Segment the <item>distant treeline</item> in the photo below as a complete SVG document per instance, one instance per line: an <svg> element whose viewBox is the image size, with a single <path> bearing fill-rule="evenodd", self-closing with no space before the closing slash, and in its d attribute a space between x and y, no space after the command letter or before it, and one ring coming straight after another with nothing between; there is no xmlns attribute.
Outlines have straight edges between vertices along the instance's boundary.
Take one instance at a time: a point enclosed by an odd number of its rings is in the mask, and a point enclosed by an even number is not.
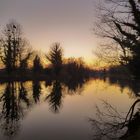
<svg viewBox="0 0 140 140"><path fill-rule="evenodd" d="M63 54L63 50L60 45L59 43L54 43L47 54L41 55L33 50L30 46L28 42L23 36L22 30L21 29L21 25L19 24L15 21L10 21L5 27L2 33L2 35L0 41L0 54L1 66L0 77L4 79L9 77L10 75L10 79L22 79L26 78L30 80L30 79L37 78L41 79L45 78L45 74L47 76L55 77L59 75L59 76L70 79L72 77L78 78L81 77L87 77L93 72L90 68L85 65L84 61L80 58L78 59L74 58L64 59ZM46 62L46 64L41 63L44 59Z"/></svg>

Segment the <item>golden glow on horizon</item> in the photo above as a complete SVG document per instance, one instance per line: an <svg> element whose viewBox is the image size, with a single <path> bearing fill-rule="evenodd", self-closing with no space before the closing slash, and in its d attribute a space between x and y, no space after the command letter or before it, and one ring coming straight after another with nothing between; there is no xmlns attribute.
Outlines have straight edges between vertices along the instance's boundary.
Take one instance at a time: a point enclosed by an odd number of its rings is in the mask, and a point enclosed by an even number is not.
<svg viewBox="0 0 140 140"><path fill-rule="evenodd" d="M89 0L85 1L81 0L72 0L68 1L60 0L60 2L57 0L49 0L43 1L45 0L36 1L32 0L28 1L28 0L21 1L15 0L9 1L5 0L0 5L0 11L1 23L0 30L2 30L5 25L11 18L17 20L23 27L24 36L28 39L33 48L34 49L42 52L47 53L51 45L55 42L60 42L62 47L64 50L64 57L68 58L69 57L77 57L75 58L83 57L87 64L92 65L94 57L92 50L97 47L97 42L92 30L95 13L94 8L94 4ZM23 8L26 7L26 11L25 8Z"/></svg>

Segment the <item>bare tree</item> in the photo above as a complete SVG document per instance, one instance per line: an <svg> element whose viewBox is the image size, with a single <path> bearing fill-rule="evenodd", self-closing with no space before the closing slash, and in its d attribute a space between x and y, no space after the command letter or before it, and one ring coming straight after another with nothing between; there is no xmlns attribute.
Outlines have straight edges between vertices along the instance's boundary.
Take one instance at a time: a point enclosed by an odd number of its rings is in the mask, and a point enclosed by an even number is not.
<svg viewBox="0 0 140 140"><path fill-rule="evenodd" d="M101 13L99 17L99 22L102 24L96 24L96 28L95 30L98 35L104 38L104 46L106 46L107 47L102 47L104 51L101 52L103 53L98 53L99 56L104 56L101 58L109 58L109 57L114 50L115 48L118 57L118 61L122 64L133 66L131 67L136 70L137 69L139 64L140 64L139 57L140 59L140 3L136 0L103 0L103 2L99 8Z"/></svg>

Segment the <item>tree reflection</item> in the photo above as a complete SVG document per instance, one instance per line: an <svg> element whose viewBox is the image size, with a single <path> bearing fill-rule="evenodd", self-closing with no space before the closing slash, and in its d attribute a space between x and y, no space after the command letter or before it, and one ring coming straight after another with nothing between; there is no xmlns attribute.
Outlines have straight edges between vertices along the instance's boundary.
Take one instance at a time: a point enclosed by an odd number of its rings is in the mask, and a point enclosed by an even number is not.
<svg viewBox="0 0 140 140"><path fill-rule="evenodd" d="M136 79L132 79L125 77L126 78L122 78L118 76L114 76L108 75L110 76L106 77L105 82L107 82L111 85L118 85L121 89L122 92L125 88L129 88L129 89L131 92L133 96L140 97L140 80ZM104 80L103 77L101 77L98 79Z"/></svg>
<svg viewBox="0 0 140 140"><path fill-rule="evenodd" d="M84 83L86 82L86 80L81 78L82 79L70 79L69 81L65 81L64 84L67 88L68 89L68 93L73 94L71 95L76 94L78 93L79 94L82 92Z"/></svg>
<svg viewBox="0 0 140 140"><path fill-rule="evenodd" d="M80 77L78 79L74 77L67 79L63 77L63 79L61 76L57 75L58 76L53 78L55 79L50 79L47 81L46 82L46 86L52 86L51 90L50 88L50 93L46 98L46 99L49 103L51 107L50 106L51 110L55 113L58 113L62 105L62 99L64 94L71 94L69 95L80 94L82 92L83 88L83 85L88 81L84 78Z"/></svg>
<svg viewBox="0 0 140 140"><path fill-rule="evenodd" d="M36 104L40 99L41 89L40 81L33 81L33 98Z"/></svg>
<svg viewBox="0 0 140 140"><path fill-rule="evenodd" d="M46 98L46 100L48 100L50 104L51 108L51 110L55 113L59 112L59 110L62 104L62 86L59 80L55 80L53 83L52 87L52 91L51 92Z"/></svg>
<svg viewBox="0 0 140 140"><path fill-rule="evenodd" d="M10 82L6 84L6 86L5 90L0 99L1 105L0 119L0 123L2 130L6 136L12 136L16 135L16 134L19 130L20 125L19 121L24 117L25 113L25 111L29 106L30 105L29 100L27 97L27 92L25 88L24 89L24 85L21 81L20 83L14 82Z"/></svg>
<svg viewBox="0 0 140 140"><path fill-rule="evenodd" d="M32 97L29 98L28 95L30 93L27 89L28 85L27 85L23 82L9 82L5 84L5 88L0 98L0 103L1 107L0 114L0 126L4 134L5 135L11 137L16 135L20 129L20 123L21 121L24 117L29 109L33 104L38 102L40 101L41 91L41 85L40 81L36 81L38 80L34 81L33 80L32 91ZM50 86L51 88L50 94L46 97L46 100L49 102L52 112L57 113L58 113L60 109L62 106L62 101L64 93L67 94L66 91L67 88L69 92L70 91L73 91L73 93L77 93L77 91L81 90L85 81L86 80L71 80L66 82L60 78L56 78L46 81L46 86Z"/></svg>
<svg viewBox="0 0 140 140"><path fill-rule="evenodd" d="M140 139L139 130L140 132L140 108L138 106L140 102L140 99L137 99L130 108L126 116L127 117L123 117L113 106L108 103L104 101L103 102L106 109L106 111L104 112L99 109L98 106L96 107L97 111L97 118L99 119L89 119L90 123L91 122L93 129L94 127L95 136L94 134L94 139L106 139L110 140L115 139L123 139L121 140L133 139L137 140ZM135 108L137 107L137 109Z"/></svg>

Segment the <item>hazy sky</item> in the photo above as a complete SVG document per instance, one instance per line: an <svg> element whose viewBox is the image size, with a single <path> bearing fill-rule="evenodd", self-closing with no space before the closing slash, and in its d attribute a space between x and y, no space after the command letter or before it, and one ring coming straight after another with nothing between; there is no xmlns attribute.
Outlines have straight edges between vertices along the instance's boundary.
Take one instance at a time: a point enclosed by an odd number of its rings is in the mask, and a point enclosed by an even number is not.
<svg viewBox="0 0 140 140"><path fill-rule="evenodd" d="M97 46L95 37L92 31L95 14L95 4L96 0L0 0L0 31L3 27L10 19L14 19L18 21L23 27L24 32L25 36L30 42L33 47L46 53L52 43L56 42L60 42L63 48L64 48L65 56L68 57L72 56L77 57L83 56L87 60L93 58L92 50Z"/></svg>

